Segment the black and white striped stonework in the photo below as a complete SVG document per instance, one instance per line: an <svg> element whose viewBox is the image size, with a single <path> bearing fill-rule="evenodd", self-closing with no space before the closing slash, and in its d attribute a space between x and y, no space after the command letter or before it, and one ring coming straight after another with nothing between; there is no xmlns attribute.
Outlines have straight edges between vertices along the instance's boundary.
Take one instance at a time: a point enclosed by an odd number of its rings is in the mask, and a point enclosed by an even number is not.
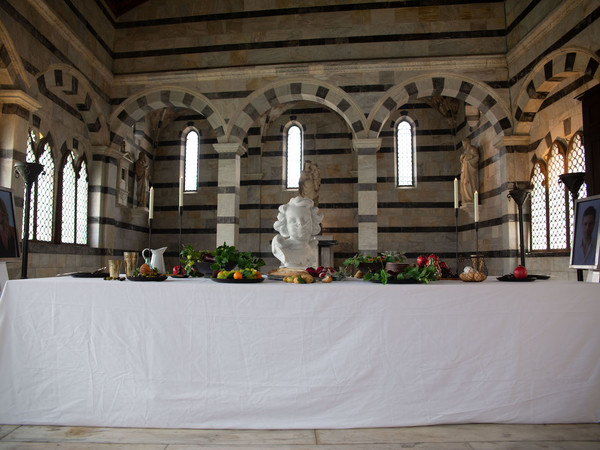
<svg viewBox="0 0 600 450"><path fill-rule="evenodd" d="M251 95L247 104L238 113L233 115L228 130L228 134L232 140L242 141L246 136L249 130L258 118L276 106L282 104L304 100L311 101L324 105L335 111L347 122L355 137L365 137L365 118L363 112L349 95L338 87L313 80L283 81L263 88Z"/></svg>
<svg viewBox="0 0 600 450"><path fill-rule="evenodd" d="M542 108L548 97L549 93L553 91L555 87L568 78L574 77L587 82L598 75L599 59L594 55L580 49L564 49L553 53L538 64L526 79L517 98L517 105L514 116L516 125L516 134L528 134L530 130L536 115Z"/></svg>
<svg viewBox="0 0 600 450"><path fill-rule="evenodd" d="M99 111L93 98L89 84L80 73L66 66L50 70L37 77L37 85L39 92L70 115L85 124L90 136L90 140L93 144L100 145L107 143L108 132L108 128L102 115Z"/></svg>
<svg viewBox="0 0 600 450"><path fill-rule="evenodd" d="M372 110L367 123L369 131L371 137L379 136L390 114L403 104L413 102L419 98L431 96L445 96L459 99L479 109L491 123L497 135L511 134L512 125L508 115L508 111L501 101L496 91L483 83L474 80L466 81L464 77L446 75L438 77L427 76L403 83L392 88L382 97Z"/></svg>
<svg viewBox="0 0 600 450"><path fill-rule="evenodd" d="M111 129L115 132L111 139L111 144L118 147L129 129L149 112L168 107L177 107L188 108L195 111L204 116L211 126L218 141L223 142L224 134L224 121L209 100L201 94L193 92L184 88L156 88L130 98L121 104L113 114L111 121Z"/></svg>

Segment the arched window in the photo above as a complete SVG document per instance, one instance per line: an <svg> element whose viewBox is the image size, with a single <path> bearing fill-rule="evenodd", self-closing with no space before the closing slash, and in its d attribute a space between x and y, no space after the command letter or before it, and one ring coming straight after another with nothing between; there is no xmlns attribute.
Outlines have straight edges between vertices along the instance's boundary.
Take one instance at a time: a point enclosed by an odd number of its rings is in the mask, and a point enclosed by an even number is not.
<svg viewBox="0 0 600 450"><path fill-rule="evenodd" d="M534 166L531 179L532 188L531 199L531 246L532 250L545 250L548 248L547 235L547 208L546 179L542 167L542 163L538 161Z"/></svg>
<svg viewBox="0 0 600 450"><path fill-rule="evenodd" d="M414 186L414 155L415 145L413 124L406 119L402 119L396 126L396 181L398 187Z"/></svg>
<svg viewBox="0 0 600 450"><path fill-rule="evenodd" d="M87 170L85 160L82 160L79 170L76 171L75 156L71 151L67 156L64 163L62 171L62 210L61 233L61 242L66 243L74 243L83 245L87 244L88 206L88 189Z"/></svg>
<svg viewBox="0 0 600 450"><path fill-rule="evenodd" d="M34 134L30 130L27 141L26 162L36 162L35 150L36 142ZM32 189L31 194L30 206L29 227L29 239L32 240L34 236L35 232L34 225L33 227L35 216L35 189ZM22 235L24 238L25 219L24 221L25 213L25 202L23 208ZM27 192L27 185L24 188L24 200Z"/></svg>
<svg viewBox="0 0 600 450"><path fill-rule="evenodd" d="M549 223L550 249L555 250L568 248L567 241L567 222L566 218L567 210L566 204L567 198L564 185L559 182L559 175L565 173L565 164L564 151L556 141L551 148L548 163L548 201Z"/></svg>
<svg viewBox="0 0 600 450"><path fill-rule="evenodd" d="M72 153L69 153L62 170L62 212L61 235L61 241L64 243L75 243L75 227L76 205L76 178L74 166L74 158Z"/></svg>
<svg viewBox="0 0 600 450"><path fill-rule="evenodd" d="M52 241L53 227L54 195L54 169L55 169L52 149L48 140L43 140L36 146L34 136L30 133L28 140L26 162L37 162L43 165L43 171L38 177L37 181L32 190L30 205L30 229L29 238L32 240L45 241Z"/></svg>
<svg viewBox="0 0 600 450"><path fill-rule="evenodd" d="M287 129L285 134L286 150L286 185L287 189L298 189L299 185L300 175L302 170L303 160L303 132L301 126L296 123L292 123Z"/></svg>
<svg viewBox="0 0 600 450"><path fill-rule="evenodd" d="M195 192L198 188L198 175L199 153L199 136L198 132L194 130L190 130L185 137L184 162L184 191L189 192Z"/></svg>
<svg viewBox="0 0 600 450"><path fill-rule="evenodd" d="M76 226L76 244L86 245L88 241L88 194L89 190L87 168L86 160L82 160L78 174L77 185L77 203Z"/></svg>
<svg viewBox="0 0 600 450"><path fill-rule="evenodd" d="M547 165L542 161L535 161L531 177L532 190L531 203L531 250L568 250L571 246L573 235L574 217L571 195L563 184L559 182L559 176L567 172L585 172L585 152L581 133L577 132L572 138L565 156L565 146L559 141L554 142L547 157ZM587 189L584 183L579 192L579 198L587 196Z"/></svg>
<svg viewBox="0 0 600 450"><path fill-rule="evenodd" d="M570 143L569 150L567 154L567 170L569 173L576 172L586 172L585 154L582 135L579 131L573 137ZM570 226L570 242L573 243L574 217L574 207L571 195L568 194ZM578 192L578 198L582 198L587 197L587 186L585 181Z"/></svg>

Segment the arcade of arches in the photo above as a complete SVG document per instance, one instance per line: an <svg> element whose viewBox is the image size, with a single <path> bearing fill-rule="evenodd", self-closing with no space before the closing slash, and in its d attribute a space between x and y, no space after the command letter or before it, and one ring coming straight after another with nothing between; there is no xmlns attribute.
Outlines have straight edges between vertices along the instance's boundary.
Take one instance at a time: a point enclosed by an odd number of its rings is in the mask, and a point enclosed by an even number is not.
<svg viewBox="0 0 600 450"><path fill-rule="evenodd" d="M203 0L144 1L127 11L110 9L104 0L0 0L0 185L14 193L16 235L21 238L24 195L23 180L14 176L14 163L27 160L29 147L54 168L39 188L34 215L55 224L30 240L29 273L31 278L102 267L111 256L148 247L148 187L154 187L152 247L167 247L167 266L176 265L179 242L178 190L181 177L192 177L185 186L182 240L198 249L213 249L223 241L264 257L270 269L277 264L269 249L278 207L299 192L286 186L286 132L292 124L300 125L303 158L318 165L321 175L319 207L324 216L323 235L338 241L333 251L335 265L358 252L402 251L412 260L420 254L437 253L453 267L456 250L465 255L476 250L472 203L462 202L456 228L452 185L461 172L461 154L467 141L479 151L476 174L480 203L479 247L492 274L508 273L519 261L518 210L506 194L515 187L526 187L548 162L556 142L586 141L581 96L598 86L600 78L600 7L595 0L530 0L435 1L416 7L417 2L347 1L276 1L276 8L265 8L263 2ZM570 243L540 250L531 247L531 207L525 206L525 237L529 270L562 278L576 277L569 267ZM397 124L402 123L413 133L403 157L398 159ZM588 194L600 194L599 181L590 178L588 165ZM19 262L8 264L11 278L20 272ZM409 182L398 183L398 173L407 174ZM197 153L185 155L190 141ZM569 233L568 206L564 232Z"/></svg>

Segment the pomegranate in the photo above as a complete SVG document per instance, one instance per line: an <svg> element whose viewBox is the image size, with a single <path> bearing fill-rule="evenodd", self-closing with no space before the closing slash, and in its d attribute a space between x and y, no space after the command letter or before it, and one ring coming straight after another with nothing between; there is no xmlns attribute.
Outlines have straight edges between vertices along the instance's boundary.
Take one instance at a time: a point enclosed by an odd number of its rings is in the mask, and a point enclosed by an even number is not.
<svg viewBox="0 0 600 450"><path fill-rule="evenodd" d="M417 258L417 264L419 268L421 268L425 267L428 261L428 259L426 256L422 255Z"/></svg>
<svg viewBox="0 0 600 450"><path fill-rule="evenodd" d="M514 269L513 274L516 279L523 279L527 278L528 274L527 270L524 266L520 265Z"/></svg>

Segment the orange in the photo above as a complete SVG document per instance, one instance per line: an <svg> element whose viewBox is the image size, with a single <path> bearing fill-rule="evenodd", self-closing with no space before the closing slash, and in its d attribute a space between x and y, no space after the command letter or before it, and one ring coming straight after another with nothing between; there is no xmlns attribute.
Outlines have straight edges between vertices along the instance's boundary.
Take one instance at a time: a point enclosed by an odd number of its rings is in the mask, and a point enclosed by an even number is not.
<svg viewBox="0 0 600 450"><path fill-rule="evenodd" d="M236 271L234 274L233 278L237 280L242 279L243 277L242 273L240 271Z"/></svg>

